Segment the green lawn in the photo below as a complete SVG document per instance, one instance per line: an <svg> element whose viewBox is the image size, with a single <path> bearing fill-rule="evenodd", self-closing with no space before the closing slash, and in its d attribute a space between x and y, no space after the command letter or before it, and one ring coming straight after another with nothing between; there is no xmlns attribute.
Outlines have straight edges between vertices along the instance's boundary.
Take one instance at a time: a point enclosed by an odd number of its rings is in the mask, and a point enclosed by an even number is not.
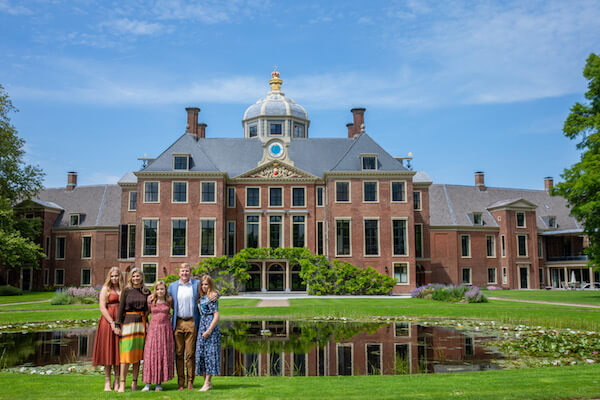
<svg viewBox="0 0 600 400"><path fill-rule="evenodd" d="M172 399L195 398L234 399L362 399L366 398L389 399L527 399L600 398L600 365L491 371L467 373L424 375L334 377L214 377L214 389L206 394L185 391L177 393L175 380L167 384L164 392L133 393L127 390L125 394L103 393L103 376L70 375L44 376L0 373L0 399L27 398L71 399L78 398L151 398ZM197 379L196 388L201 387L201 379Z"/></svg>
<svg viewBox="0 0 600 400"><path fill-rule="evenodd" d="M600 305L600 290L596 291L588 290L484 290L485 296L495 297L499 297L511 299L534 300L556 302L579 304L585 304Z"/></svg>
<svg viewBox="0 0 600 400"><path fill-rule="evenodd" d="M34 301L45 300L49 300L53 296L55 292L49 292L25 292L24 294L15 296L0 296L0 304L22 302Z"/></svg>

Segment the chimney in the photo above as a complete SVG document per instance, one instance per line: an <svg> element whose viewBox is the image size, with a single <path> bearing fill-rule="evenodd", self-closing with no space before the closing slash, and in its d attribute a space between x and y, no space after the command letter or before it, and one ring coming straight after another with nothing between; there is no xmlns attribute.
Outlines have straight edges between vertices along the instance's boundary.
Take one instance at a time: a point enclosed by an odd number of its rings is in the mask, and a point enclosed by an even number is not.
<svg viewBox="0 0 600 400"><path fill-rule="evenodd" d="M549 176L544 178L544 187L546 192L549 194L553 187L553 177L552 177Z"/></svg>
<svg viewBox="0 0 600 400"><path fill-rule="evenodd" d="M66 190L70 190L68 191L74 190L77 185L77 172L73 171L69 171L68 174L68 182L66 188Z"/></svg>
<svg viewBox="0 0 600 400"><path fill-rule="evenodd" d="M188 107L185 109L187 113L187 122L186 133L188 133L194 135L198 135L198 115L200 111L200 108L194 107Z"/></svg>
<svg viewBox="0 0 600 400"><path fill-rule="evenodd" d="M353 138L354 136L354 124L352 123L347 123L346 126L348 130L348 138Z"/></svg>
<svg viewBox="0 0 600 400"><path fill-rule="evenodd" d="M357 136L364 132L364 114L366 110L365 108L352 108L351 111L353 115L353 136Z"/></svg>
<svg viewBox="0 0 600 400"><path fill-rule="evenodd" d="M484 172L482 171L479 171L475 172L475 186L481 191L485 191L486 189L486 187L484 181Z"/></svg>
<svg viewBox="0 0 600 400"><path fill-rule="evenodd" d="M203 138L207 137L205 135L207 124L205 123L199 123L198 126L198 132L197 134L198 138Z"/></svg>

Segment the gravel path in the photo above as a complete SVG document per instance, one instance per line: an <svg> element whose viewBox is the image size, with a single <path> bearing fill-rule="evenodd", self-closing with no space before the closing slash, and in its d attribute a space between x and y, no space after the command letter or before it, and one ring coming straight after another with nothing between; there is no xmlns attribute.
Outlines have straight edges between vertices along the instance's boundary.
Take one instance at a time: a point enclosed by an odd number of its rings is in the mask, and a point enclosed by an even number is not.
<svg viewBox="0 0 600 400"><path fill-rule="evenodd" d="M496 300L509 301L517 302L532 303L541 304L560 305L565 306L580 307L600 309L600 305L581 304L569 303L554 302L537 300L514 299L498 297L488 297L488 299Z"/></svg>

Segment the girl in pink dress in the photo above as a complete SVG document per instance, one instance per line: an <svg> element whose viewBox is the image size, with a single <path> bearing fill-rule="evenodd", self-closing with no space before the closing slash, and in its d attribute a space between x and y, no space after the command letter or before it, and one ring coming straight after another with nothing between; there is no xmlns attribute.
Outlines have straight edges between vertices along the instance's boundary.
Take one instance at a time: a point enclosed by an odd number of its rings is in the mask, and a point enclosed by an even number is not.
<svg viewBox="0 0 600 400"><path fill-rule="evenodd" d="M163 391L161 383L171 380L174 376L174 353L173 330L171 320L170 312L172 305L172 299L167 290L165 282L160 281L155 284L153 296L152 294L148 299L149 308L152 315L147 334L144 350L144 357L143 374L142 379L146 384L142 391L149 391L151 384L156 384L155 391Z"/></svg>

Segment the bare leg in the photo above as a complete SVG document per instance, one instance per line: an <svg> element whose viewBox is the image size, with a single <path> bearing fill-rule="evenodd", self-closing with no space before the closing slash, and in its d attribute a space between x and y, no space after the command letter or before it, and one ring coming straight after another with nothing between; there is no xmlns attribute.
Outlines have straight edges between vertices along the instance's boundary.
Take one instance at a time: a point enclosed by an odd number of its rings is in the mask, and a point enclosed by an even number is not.
<svg viewBox="0 0 600 400"><path fill-rule="evenodd" d="M120 371L120 367L117 365L112 366L112 367L114 370L115 381L113 386L115 391L119 389L119 383Z"/></svg>
<svg viewBox="0 0 600 400"><path fill-rule="evenodd" d="M199 391L207 391L211 389L212 389L212 380L211 382L212 375L206 374L204 376L204 383L202 387Z"/></svg>
<svg viewBox="0 0 600 400"><path fill-rule="evenodd" d="M129 364L127 363L122 363L120 366L120 384L119 389L118 391L122 393L125 391L125 386L127 373L129 368Z"/></svg>
<svg viewBox="0 0 600 400"><path fill-rule="evenodd" d="M140 362L138 362L133 364L132 377L132 387L131 385L132 391L136 391L137 389L137 382L139 375L140 366Z"/></svg>
<svg viewBox="0 0 600 400"><path fill-rule="evenodd" d="M111 378L112 366L110 365L106 365L104 366L105 378L105 384L104 391L111 391Z"/></svg>

